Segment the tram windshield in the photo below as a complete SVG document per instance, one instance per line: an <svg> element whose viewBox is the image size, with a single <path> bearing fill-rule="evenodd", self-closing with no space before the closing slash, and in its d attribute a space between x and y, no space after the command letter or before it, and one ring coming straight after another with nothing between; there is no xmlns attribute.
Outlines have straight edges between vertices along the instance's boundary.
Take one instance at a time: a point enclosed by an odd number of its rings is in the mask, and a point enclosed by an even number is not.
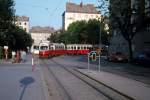
<svg viewBox="0 0 150 100"><path fill-rule="evenodd" d="M40 50L48 50L48 47L46 46L42 46L41 45Z"/></svg>

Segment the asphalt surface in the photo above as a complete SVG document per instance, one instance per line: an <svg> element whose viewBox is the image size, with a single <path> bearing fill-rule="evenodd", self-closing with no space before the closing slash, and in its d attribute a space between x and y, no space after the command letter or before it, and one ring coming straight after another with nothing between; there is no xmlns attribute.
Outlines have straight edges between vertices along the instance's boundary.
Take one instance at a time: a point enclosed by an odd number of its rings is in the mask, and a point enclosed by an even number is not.
<svg viewBox="0 0 150 100"><path fill-rule="evenodd" d="M53 59L44 59L43 62L41 60L41 66L47 66L47 70L49 71L49 77L51 77L51 79L49 79L54 81L50 81L49 87L50 93L53 98L53 100L111 100L108 97L104 96L104 95L93 88L86 83L81 80L71 73L67 71L63 68L63 66L66 67L64 64L60 63L58 63L62 61L60 58L59 60ZM51 91L55 88L55 95L54 92L54 91ZM62 62L66 63L69 61L64 61ZM57 97L52 96L54 95L57 96ZM71 61L70 64L73 64ZM52 86L51 84L53 84L53 88ZM42 63L45 62L46 64ZM73 68L71 67L70 67L71 69ZM57 92L58 95L56 95Z"/></svg>
<svg viewBox="0 0 150 100"><path fill-rule="evenodd" d="M17 63L13 64L12 65L11 60L5 61L0 60L0 99L5 100L48 100L47 85L46 87L44 81L48 81L53 83L55 79L52 79L52 75L51 78L46 78L46 80L42 78L46 71L43 71L42 67L39 62L40 60L36 57L35 56L36 69L33 73L32 69L31 60L31 54L28 58L27 62L23 63ZM66 72L62 69L57 67L58 66L49 59L47 61L49 64L49 66L55 74L55 75L64 87L70 94L73 99L74 100L89 100L93 99L95 100L100 97L104 99L106 98L97 94L100 94L95 92L98 92L96 91L91 89L83 83L75 78L67 76L72 76ZM101 60L101 71L109 72L111 74L122 76L131 79L150 85L150 68L146 67L135 66L127 63L116 63L108 62L102 59ZM87 69L87 57L85 56L59 56L61 57L57 57L51 58L66 67L68 68ZM50 87L51 92L49 95L55 94L54 96L59 97L55 100L60 100L62 94L59 95L59 89L56 92L56 88L59 88L59 87L60 86L51 85L51 89ZM97 71L98 71L98 67L97 62L91 62L90 65L90 70ZM45 75L49 77L49 74ZM79 94L83 94L80 97ZM51 95L51 99L53 100L52 96ZM75 88L78 87L80 88Z"/></svg>
<svg viewBox="0 0 150 100"><path fill-rule="evenodd" d="M149 84L150 86L150 67L145 67L134 65L132 65L128 63L115 63L106 61L103 59L101 59L101 68L100 70L104 71L118 75L119 75L129 78L133 79L137 81L144 82L142 83ZM87 56L63 56L59 57L55 57L54 59L58 59L56 60L63 59L59 61L65 65L70 64L72 61L73 65L69 67L73 67L81 69L85 69L89 68L87 67L88 65L87 60ZM91 62L90 65L90 70L95 70L95 71L99 70L98 67L98 61L96 62ZM69 62L64 63L62 60L66 61L66 60Z"/></svg>

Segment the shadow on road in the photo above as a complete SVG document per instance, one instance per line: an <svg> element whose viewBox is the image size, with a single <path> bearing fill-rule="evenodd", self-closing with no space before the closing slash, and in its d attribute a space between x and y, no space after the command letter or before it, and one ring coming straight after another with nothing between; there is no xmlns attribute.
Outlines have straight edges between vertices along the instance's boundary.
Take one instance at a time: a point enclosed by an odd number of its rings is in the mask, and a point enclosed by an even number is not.
<svg viewBox="0 0 150 100"><path fill-rule="evenodd" d="M19 100L22 100L23 96L28 85L29 85L35 82L35 80L31 77L26 77L20 80L21 85L23 88L23 89L20 95Z"/></svg>

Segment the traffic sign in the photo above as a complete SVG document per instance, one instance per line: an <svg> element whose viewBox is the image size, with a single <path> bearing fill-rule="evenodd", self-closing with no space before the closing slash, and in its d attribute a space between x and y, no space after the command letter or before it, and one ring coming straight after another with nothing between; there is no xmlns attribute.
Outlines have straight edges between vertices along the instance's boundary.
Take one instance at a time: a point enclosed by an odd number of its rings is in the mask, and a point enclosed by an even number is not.
<svg viewBox="0 0 150 100"><path fill-rule="evenodd" d="M5 48L7 51L8 47L9 46L4 46L4 50Z"/></svg>
<svg viewBox="0 0 150 100"><path fill-rule="evenodd" d="M99 66L99 72L100 70L100 53L99 53L96 51L90 51L92 52L88 53L88 71L90 67L90 57L92 61L97 61L95 60L99 59L99 63L98 68Z"/></svg>

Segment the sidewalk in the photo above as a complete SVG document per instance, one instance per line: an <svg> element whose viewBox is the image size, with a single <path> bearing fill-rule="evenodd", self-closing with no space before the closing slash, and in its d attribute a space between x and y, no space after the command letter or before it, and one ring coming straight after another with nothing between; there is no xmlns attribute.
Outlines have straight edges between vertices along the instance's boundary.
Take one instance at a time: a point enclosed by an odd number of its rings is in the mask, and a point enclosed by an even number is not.
<svg viewBox="0 0 150 100"><path fill-rule="evenodd" d="M47 93L47 89L45 89L45 85L44 81L43 74L40 67L38 66L37 65L35 71L32 71L31 58L30 54L26 63L18 64L1 64L2 67L0 67L0 99L3 100L48 100Z"/></svg>
<svg viewBox="0 0 150 100"><path fill-rule="evenodd" d="M150 99L150 85L145 84L131 79L117 75L106 72L101 71L101 72L89 70L87 69L77 69L77 70L86 75L87 75L92 78L100 82L105 84L110 87L128 96L136 100L148 100L149 97Z"/></svg>
<svg viewBox="0 0 150 100"><path fill-rule="evenodd" d="M11 63L11 59L5 60L7 59L0 59L0 64L3 63Z"/></svg>

